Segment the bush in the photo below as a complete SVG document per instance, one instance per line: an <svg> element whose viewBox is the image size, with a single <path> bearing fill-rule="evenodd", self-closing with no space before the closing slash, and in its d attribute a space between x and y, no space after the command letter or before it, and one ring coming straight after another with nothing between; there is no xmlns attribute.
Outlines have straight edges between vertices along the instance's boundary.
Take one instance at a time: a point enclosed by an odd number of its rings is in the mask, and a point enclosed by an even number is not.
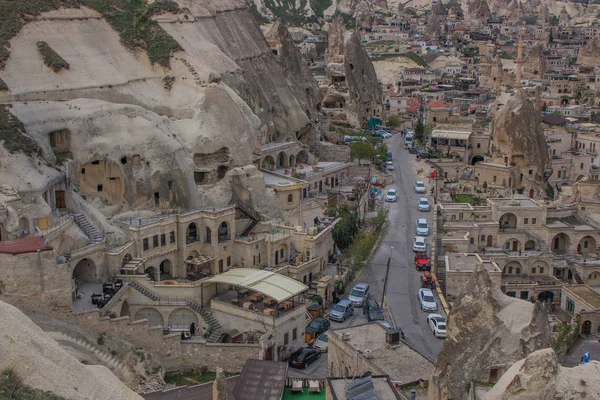
<svg viewBox="0 0 600 400"><path fill-rule="evenodd" d="M8 91L9 89L5 82L0 78L0 91Z"/></svg>
<svg viewBox="0 0 600 400"><path fill-rule="evenodd" d="M383 227L383 226L387 220L389 213L389 209L386 207L380 207L377 211L377 213L375 217L370 221L373 226L374 231L376 232L380 232Z"/></svg>
<svg viewBox="0 0 600 400"><path fill-rule="evenodd" d="M63 69L70 70L70 65L57 53L45 42L41 41L37 41L37 46L39 51L42 56L45 65L50 68L56 73L60 72Z"/></svg>
<svg viewBox="0 0 600 400"><path fill-rule="evenodd" d="M350 268L354 271L360 270L364 265L379 237L378 233L374 232L361 232L356 238L351 246L350 245L349 252Z"/></svg>
<svg viewBox="0 0 600 400"><path fill-rule="evenodd" d="M387 121L387 125L390 127L396 127L400 126L401 122L400 118L397 116L390 116Z"/></svg>
<svg viewBox="0 0 600 400"><path fill-rule="evenodd" d="M32 388L24 384L21 378L14 369L6 368L0 372L0 399L5 400L13 399L18 400L62 400L65 399L50 392Z"/></svg>
<svg viewBox="0 0 600 400"><path fill-rule="evenodd" d="M344 249L350 246L353 242L358 230L358 218L355 212L346 211L339 214L341 220L337 223L332 232L333 238L336 244L339 248Z"/></svg>
<svg viewBox="0 0 600 400"><path fill-rule="evenodd" d="M6 107L0 106L0 140L4 141L3 146L12 154L22 152L29 156L38 155L39 157L42 153L42 150L33 139L25 135L25 129L22 123L14 116L10 113Z"/></svg>

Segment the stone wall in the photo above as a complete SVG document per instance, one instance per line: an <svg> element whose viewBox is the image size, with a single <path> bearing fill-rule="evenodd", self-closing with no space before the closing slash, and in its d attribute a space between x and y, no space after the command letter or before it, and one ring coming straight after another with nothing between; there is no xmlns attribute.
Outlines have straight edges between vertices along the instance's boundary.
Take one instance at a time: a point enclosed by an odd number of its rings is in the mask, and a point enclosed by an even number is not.
<svg viewBox="0 0 600 400"><path fill-rule="evenodd" d="M350 146L342 145L335 145L328 142L318 142L315 149L315 155L322 161L351 162Z"/></svg>
<svg viewBox="0 0 600 400"><path fill-rule="evenodd" d="M344 377L359 376L368 371L372 372L375 375L387 375L387 373L373 365L363 354L357 354L356 350L343 341L340 335L336 334L329 334L328 345L328 377Z"/></svg>

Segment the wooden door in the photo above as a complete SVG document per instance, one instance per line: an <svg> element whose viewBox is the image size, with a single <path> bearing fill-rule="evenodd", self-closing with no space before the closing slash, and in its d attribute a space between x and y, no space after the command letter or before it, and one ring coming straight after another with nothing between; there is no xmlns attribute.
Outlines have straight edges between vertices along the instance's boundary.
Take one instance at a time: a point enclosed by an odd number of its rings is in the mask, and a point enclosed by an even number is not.
<svg viewBox="0 0 600 400"><path fill-rule="evenodd" d="M62 190L56 190L55 193L56 204L56 208L66 208L66 203L65 192Z"/></svg>

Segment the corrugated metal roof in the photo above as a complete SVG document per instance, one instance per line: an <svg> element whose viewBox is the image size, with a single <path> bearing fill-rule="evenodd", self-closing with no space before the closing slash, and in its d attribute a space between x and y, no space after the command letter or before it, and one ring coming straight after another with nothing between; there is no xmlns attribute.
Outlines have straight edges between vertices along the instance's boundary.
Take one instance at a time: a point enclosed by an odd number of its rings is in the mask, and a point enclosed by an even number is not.
<svg viewBox="0 0 600 400"><path fill-rule="evenodd" d="M432 138L453 139L458 139L467 140L472 133L473 132L446 131L448 130L433 130L432 134L431 135Z"/></svg>
<svg viewBox="0 0 600 400"><path fill-rule="evenodd" d="M308 290L307 286L293 279L286 276L268 271L249 268L235 268L228 271L210 278L206 282L220 283L240 286L262 293L278 302L281 302Z"/></svg>
<svg viewBox="0 0 600 400"><path fill-rule="evenodd" d="M250 359L245 363L233 393L236 400L281 400L287 375L287 370L288 364L284 362L267 361Z"/></svg>

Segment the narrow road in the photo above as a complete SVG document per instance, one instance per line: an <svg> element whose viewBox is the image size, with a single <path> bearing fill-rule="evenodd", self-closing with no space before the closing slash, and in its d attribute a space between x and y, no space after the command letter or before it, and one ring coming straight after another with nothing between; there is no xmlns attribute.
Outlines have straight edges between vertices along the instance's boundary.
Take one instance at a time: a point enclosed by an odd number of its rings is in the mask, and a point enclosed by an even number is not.
<svg viewBox="0 0 600 400"><path fill-rule="evenodd" d="M415 234L417 218L427 218L432 232L433 212L418 212L418 198L426 195L414 193L414 182L418 179L412 167L417 162L414 155L403 148L403 138L397 134L386 142L393 156L394 172L394 183L384 190L395 188L398 193L397 203L387 203L390 210L388 224L379 247L370 261L368 268L364 271L359 280L370 284L375 298L380 302L387 260L391 252L391 261L387 292L387 302L393 322L404 331L408 343L426 355L435 360L442 348L443 340L434 337L427 323L427 313L421 311L417 296L422 272L417 271L414 265L414 253L412 249L412 241ZM431 247L431 232L427 239L429 251ZM438 313L444 315L440 304L438 299ZM428 169L428 165L422 162L424 168ZM431 202L432 198L427 195Z"/></svg>

